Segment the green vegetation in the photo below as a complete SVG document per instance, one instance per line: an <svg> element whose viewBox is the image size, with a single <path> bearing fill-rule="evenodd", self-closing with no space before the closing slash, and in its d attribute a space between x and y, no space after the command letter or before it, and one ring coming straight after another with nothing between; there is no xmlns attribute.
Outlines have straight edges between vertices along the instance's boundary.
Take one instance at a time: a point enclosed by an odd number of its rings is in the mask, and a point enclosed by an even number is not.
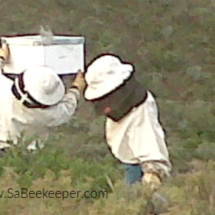
<svg viewBox="0 0 215 215"><path fill-rule="evenodd" d="M50 25L56 34L85 35L87 39L87 62L97 55L103 52L110 52L118 54L124 59L135 64L138 76L143 83L156 95L160 109L162 123L167 133L167 140L174 168L172 177L162 188L159 193L165 196L170 203L167 205L156 203L158 211L165 211L164 215L215 215L215 209L215 143L214 93L215 63L215 2L211 0L181 0L171 1L159 0L153 1L145 0L103 0L9 0L0 2L0 11L2 19L0 25L1 35L12 35L30 33L37 33L40 25ZM70 124L58 128L44 150L35 154L29 154L21 147L4 158L0 159L0 190L28 188L35 191L44 189L54 191L58 190L77 191L108 191L108 198L67 198L63 200L56 198L22 198L0 199L1 214L15 215L59 214L118 215L122 214L143 215L149 215L152 208L152 197L146 192L147 188L138 185L130 188L126 187L123 180L123 168L118 161L114 159L103 139L103 118L96 118L90 105L83 101Z"/></svg>

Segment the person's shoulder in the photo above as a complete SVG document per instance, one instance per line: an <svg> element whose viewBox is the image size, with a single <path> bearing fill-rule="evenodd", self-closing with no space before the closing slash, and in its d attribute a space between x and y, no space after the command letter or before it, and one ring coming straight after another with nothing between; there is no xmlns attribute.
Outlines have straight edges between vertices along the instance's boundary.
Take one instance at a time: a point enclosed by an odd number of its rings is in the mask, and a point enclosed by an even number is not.
<svg viewBox="0 0 215 215"><path fill-rule="evenodd" d="M13 82L13 80L4 75L5 74L0 73L0 78L1 84L4 83L12 84Z"/></svg>
<svg viewBox="0 0 215 215"><path fill-rule="evenodd" d="M2 74L0 74L0 91L1 95L4 94L2 95L9 93L9 90L12 94L11 90L13 83L13 81Z"/></svg>
<svg viewBox="0 0 215 215"><path fill-rule="evenodd" d="M3 80L4 79L12 82L13 80L8 77L4 74L0 72L0 79Z"/></svg>

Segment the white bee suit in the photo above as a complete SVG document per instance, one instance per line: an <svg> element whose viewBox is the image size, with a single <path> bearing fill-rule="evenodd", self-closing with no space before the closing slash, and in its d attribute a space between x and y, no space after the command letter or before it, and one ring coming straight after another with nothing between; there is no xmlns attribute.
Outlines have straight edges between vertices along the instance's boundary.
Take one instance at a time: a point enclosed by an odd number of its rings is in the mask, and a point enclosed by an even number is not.
<svg viewBox="0 0 215 215"><path fill-rule="evenodd" d="M107 117L105 125L105 134L107 143L115 157L128 166L132 166L132 164L139 164L144 173L154 172L162 178L169 176L172 167L169 159L169 155L165 140L165 134L159 121L157 104L151 92L146 90L143 90L142 94L144 99L147 93L146 100L136 106L135 104L132 109L118 120L111 120L115 118L105 114ZM86 100L95 101L101 101L104 96L122 89L118 89L134 74L135 70L133 65L123 61L118 57L111 55L102 55L93 61L88 67L85 78L88 85L84 95ZM112 108L112 100L108 103L106 100L106 106ZM118 107L120 113L120 104ZM141 94L139 90L137 94Z"/></svg>
<svg viewBox="0 0 215 215"><path fill-rule="evenodd" d="M158 112L156 103L154 98L152 94L148 91L148 97L145 102L138 107L133 109L130 113L118 122L115 122L109 118L107 118L106 123L106 137L107 143L110 147L112 152L121 162L131 164L140 164L144 162L150 161L157 161L157 163L164 171L168 176L171 169L171 164L169 161L169 154L166 146L165 139L165 135L161 125L160 124L158 118Z"/></svg>
<svg viewBox="0 0 215 215"><path fill-rule="evenodd" d="M45 109L35 108L28 108L23 105L20 101L16 99L11 90L12 89L13 81L1 74L0 75L0 148L10 147L11 145L7 141L12 141L12 143L16 145L22 133L28 138L32 138L36 137L41 144L40 147L43 147L41 140L44 142L49 136L49 129L52 127L58 126L69 121L74 113L77 107L77 103L80 95L77 89L71 89L67 92L62 100L57 104ZM27 148L31 149L35 149L35 141Z"/></svg>

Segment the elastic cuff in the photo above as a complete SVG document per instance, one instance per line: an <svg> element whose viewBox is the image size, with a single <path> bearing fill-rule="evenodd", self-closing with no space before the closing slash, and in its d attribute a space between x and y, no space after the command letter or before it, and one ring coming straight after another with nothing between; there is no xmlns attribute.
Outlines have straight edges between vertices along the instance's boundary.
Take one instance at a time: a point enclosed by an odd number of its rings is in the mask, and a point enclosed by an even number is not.
<svg viewBox="0 0 215 215"><path fill-rule="evenodd" d="M69 91L74 93L77 100L78 103L80 99L80 92L77 87L71 87L69 90Z"/></svg>
<svg viewBox="0 0 215 215"><path fill-rule="evenodd" d="M4 64L5 60L3 57L0 57L0 69L3 69ZM3 73L3 72L2 71L2 73Z"/></svg>
<svg viewBox="0 0 215 215"><path fill-rule="evenodd" d="M3 64L4 64L5 60L4 58L0 56L0 63Z"/></svg>
<svg viewBox="0 0 215 215"><path fill-rule="evenodd" d="M79 88L75 85L73 85L72 84L71 89L77 89L79 92Z"/></svg>

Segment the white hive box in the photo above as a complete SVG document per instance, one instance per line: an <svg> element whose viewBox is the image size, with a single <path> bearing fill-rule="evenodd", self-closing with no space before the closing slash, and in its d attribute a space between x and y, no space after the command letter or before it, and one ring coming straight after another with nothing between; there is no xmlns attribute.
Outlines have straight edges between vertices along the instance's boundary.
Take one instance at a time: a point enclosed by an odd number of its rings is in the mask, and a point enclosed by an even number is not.
<svg viewBox="0 0 215 215"><path fill-rule="evenodd" d="M45 43L40 35L36 35L32 36L28 36L6 37L1 37L2 44L7 43L10 49L10 57L8 61L4 67L4 74L12 74L16 75L22 72L27 68L34 65L40 65L49 66L56 70L59 75L65 75L76 74L80 68L84 72L85 60L85 37L57 36L53 36L52 41L49 45Z"/></svg>

